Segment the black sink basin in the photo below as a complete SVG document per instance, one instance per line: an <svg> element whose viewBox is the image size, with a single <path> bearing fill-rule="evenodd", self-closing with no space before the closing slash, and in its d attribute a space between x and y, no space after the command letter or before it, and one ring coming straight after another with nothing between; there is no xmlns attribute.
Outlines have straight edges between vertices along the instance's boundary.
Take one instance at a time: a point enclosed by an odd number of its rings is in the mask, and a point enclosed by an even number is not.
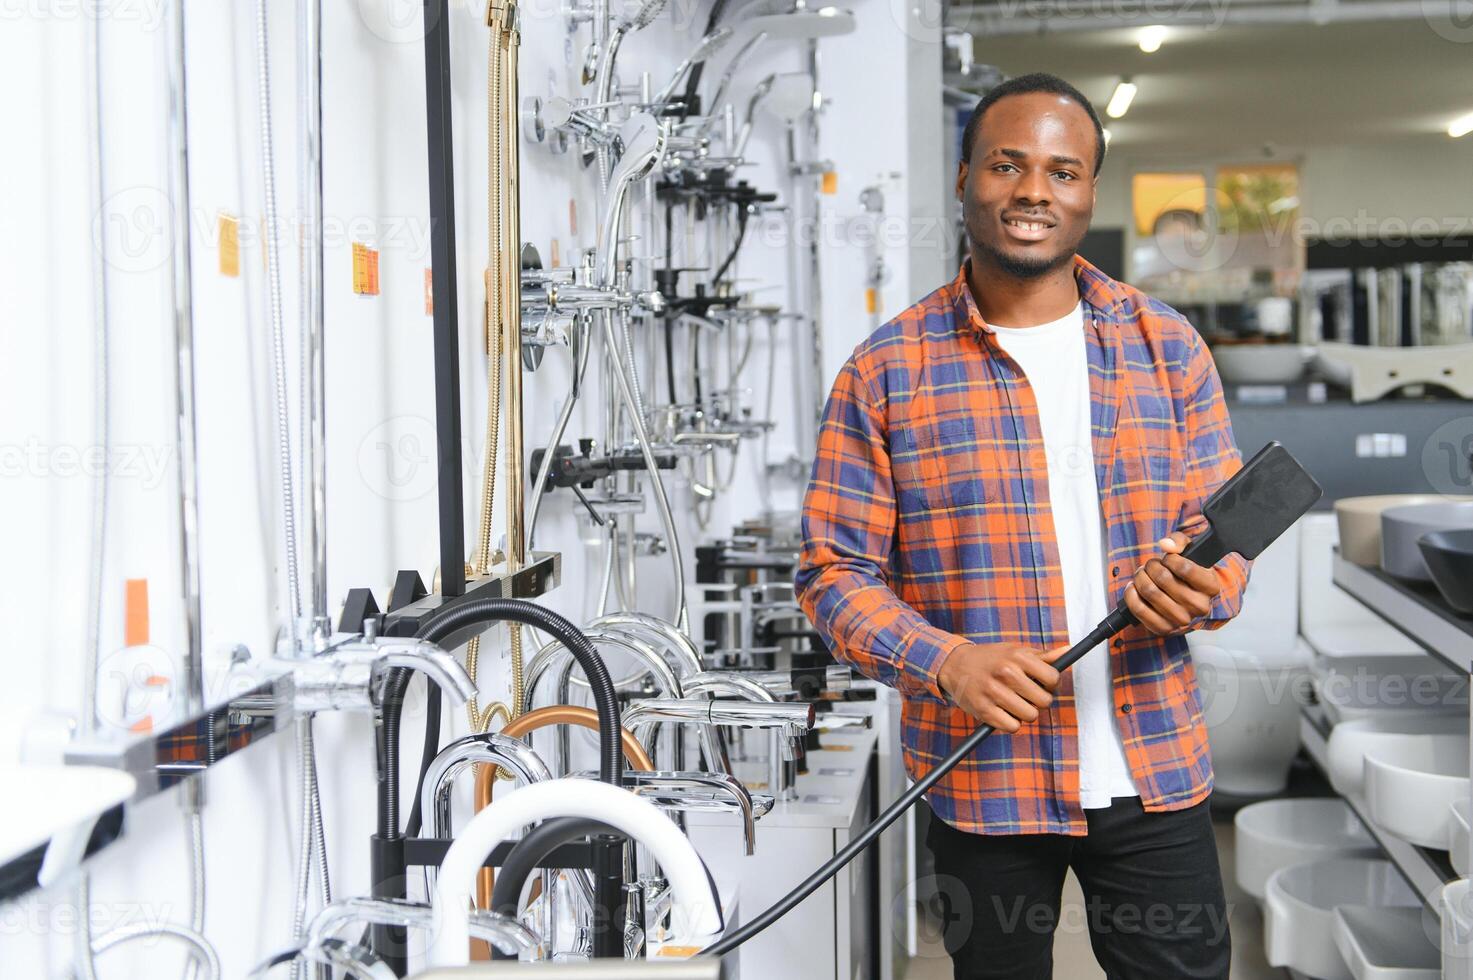
<svg viewBox="0 0 1473 980"><path fill-rule="evenodd" d="M1473 528L1430 532L1418 538L1418 544L1436 586L1450 605L1462 614L1473 615Z"/></svg>

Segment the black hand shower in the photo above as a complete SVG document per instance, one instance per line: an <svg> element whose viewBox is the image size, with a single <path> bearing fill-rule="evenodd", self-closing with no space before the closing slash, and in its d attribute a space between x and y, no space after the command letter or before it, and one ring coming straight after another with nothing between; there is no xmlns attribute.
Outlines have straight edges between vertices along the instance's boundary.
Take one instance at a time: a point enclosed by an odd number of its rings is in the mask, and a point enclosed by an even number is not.
<svg viewBox="0 0 1473 980"><path fill-rule="evenodd" d="M1207 499L1202 509L1210 528L1192 540L1182 555L1201 565L1211 566L1231 552L1252 560L1314 505L1324 491L1281 444L1271 441ZM867 848L897 818L974 751L996 729L983 723L940 763L907 790L854 839L777 903L703 950L702 955L724 955L772 925ZM1137 621L1123 602L1085 637L1054 662L1056 670L1066 670L1095 647Z"/></svg>

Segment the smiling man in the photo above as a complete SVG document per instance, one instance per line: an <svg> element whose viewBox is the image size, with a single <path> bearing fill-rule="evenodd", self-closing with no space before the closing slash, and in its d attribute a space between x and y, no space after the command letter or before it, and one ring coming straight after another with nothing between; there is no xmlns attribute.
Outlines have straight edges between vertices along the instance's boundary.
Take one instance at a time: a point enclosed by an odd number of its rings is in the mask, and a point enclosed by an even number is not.
<svg viewBox="0 0 1473 980"><path fill-rule="evenodd" d="M1241 465L1211 357L1196 331L1177 312L1106 276L1075 254L1091 220L1105 147L1100 121L1084 96L1060 78L1034 74L1008 80L980 101L969 120L955 191L963 203L970 256L955 279L881 327L859 346L839 374L828 402L803 513L804 546L796 584L804 609L840 659L902 693L904 760L913 776L928 771L982 721L998 731L927 796L934 815L928 837L948 915L943 928L957 978L1049 978L1064 875L1071 867L1082 884L1094 953L1111 978L1227 978L1230 955L1225 902L1207 799L1213 786L1201 701L1183 633L1221 625L1237 612L1248 570L1240 558L1202 569L1179 554L1205 524L1200 504ZM1061 676L1049 663L1124 600L1141 622Z"/></svg>

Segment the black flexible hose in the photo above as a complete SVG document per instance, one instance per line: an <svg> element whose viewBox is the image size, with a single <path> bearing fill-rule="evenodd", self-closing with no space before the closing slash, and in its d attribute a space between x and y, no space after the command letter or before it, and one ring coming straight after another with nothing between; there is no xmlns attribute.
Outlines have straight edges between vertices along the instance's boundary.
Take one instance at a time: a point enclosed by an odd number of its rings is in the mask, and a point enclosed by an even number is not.
<svg viewBox="0 0 1473 980"><path fill-rule="evenodd" d="M949 755L898 798L855 838L774 905L703 950L702 955L724 955L760 933L796 906L868 847L873 845L881 833L941 779L971 754L995 730L992 725L982 724ZM1053 663L1060 672L1069 668L1086 653L1135 621L1127 609L1121 605L1085 637Z"/></svg>
<svg viewBox="0 0 1473 980"><path fill-rule="evenodd" d="M406 837L418 837L422 828L422 813L421 792L425 775L440 750L439 737L441 728L442 692L438 685L427 679L428 686L425 731L416 790L413 797L412 804L405 831Z"/></svg>
<svg viewBox="0 0 1473 980"><path fill-rule="evenodd" d="M584 837L599 834L622 834L618 829L595 819L578 817L557 817L546 820L529 831L509 852L497 872L491 900L491 910L515 918L519 910L521 894L527 879L536 872L551 853L559 847ZM510 959L515 958L492 949L492 959Z"/></svg>
<svg viewBox="0 0 1473 980"><path fill-rule="evenodd" d="M617 694L601 657L589 639L570 622L553 611L525 599L491 598L463 602L428 619L415 634L417 638L436 643L468 627L509 621L533 627L558 639L581 667L590 686L599 720L600 757L599 780L616 785L621 784L623 767ZM399 735L404 695L411 671L396 667L387 681L383 706L383 721L380 728L378 804L379 836L396 840L401 834L399 828ZM426 720L425 741L410 820L411 834L417 834L422 824L419 802L427 770L439 750L440 710L438 687L432 684Z"/></svg>
<svg viewBox="0 0 1473 980"><path fill-rule="evenodd" d="M689 116L698 90L705 63L705 58L695 64L688 75L686 88L682 98L683 104L681 111L682 121ZM714 31L724 13L728 0L716 0L713 6L707 22L704 34L708 35Z"/></svg>
<svg viewBox="0 0 1473 980"><path fill-rule="evenodd" d="M743 242L748 227L749 212L746 205L738 205L738 232L730 252L712 277L710 287L714 294L716 287L737 256Z"/></svg>

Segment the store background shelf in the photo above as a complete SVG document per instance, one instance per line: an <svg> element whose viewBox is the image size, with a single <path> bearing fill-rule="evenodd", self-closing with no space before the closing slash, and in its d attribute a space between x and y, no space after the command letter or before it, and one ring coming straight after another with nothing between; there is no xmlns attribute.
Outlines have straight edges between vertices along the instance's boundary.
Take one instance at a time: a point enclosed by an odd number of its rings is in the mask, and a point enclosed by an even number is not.
<svg viewBox="0 0 1473 980"><path fill-rule="evenodd" d="M1370 819L1368 807L1364 801L1353 797L1342 797L1378 845L1422 899L1424 904L1434 915L1438 914L1438 893L1444 885L1457 877L1451 866L1447 853L1413 845L1384 831ZM1307 706L1302 709L1301 726L1301 739L1307 753L1328 778L1327 741L1331 726L1320 706Z"/></svg>
<svg viewBox="0 0 1473 980"><path fill-rule="evenodd" d="M1431 584L1409 583L1398 579L1378 569L1357 565L1343 558L1337 549L1333 563L1333 582L1434 656L1461 671L1473 673L1473 619L1460 616L1450 608Z"/></svg>

